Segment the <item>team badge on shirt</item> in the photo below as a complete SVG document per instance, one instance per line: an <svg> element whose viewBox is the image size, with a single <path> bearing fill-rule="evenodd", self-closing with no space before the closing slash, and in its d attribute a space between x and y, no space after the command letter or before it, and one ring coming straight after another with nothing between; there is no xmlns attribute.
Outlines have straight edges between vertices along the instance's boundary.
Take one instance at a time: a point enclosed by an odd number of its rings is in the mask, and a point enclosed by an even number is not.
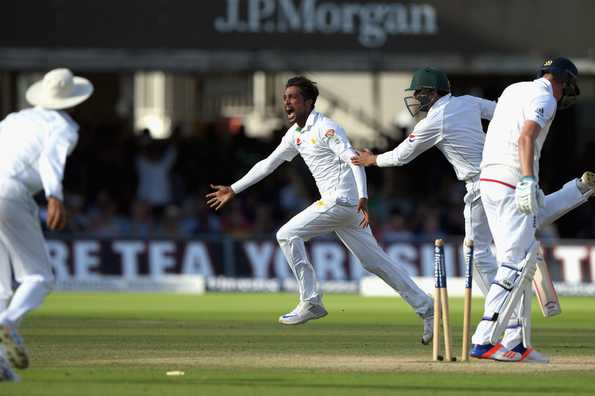
<svg viewBox="0 0 595 396"><path fill-rule="evenodd" d="M303 141L299 138L301 137L297 137L296 141L296 145L300 145L302 142Z"/></svg>
<svg viewBox="0 0 595 396"><path fill-rule="evenodd" d="M416 135L414 133L410 133L408 137L409 142L414 142Z"/></svg>
<svg viewBox="0 0 595 396"><path fill-rule="evenodd" d="M334 129L330 129L325 132L325 137L326 137L330 138L335 136L335 134L336 134Z"/></svg>

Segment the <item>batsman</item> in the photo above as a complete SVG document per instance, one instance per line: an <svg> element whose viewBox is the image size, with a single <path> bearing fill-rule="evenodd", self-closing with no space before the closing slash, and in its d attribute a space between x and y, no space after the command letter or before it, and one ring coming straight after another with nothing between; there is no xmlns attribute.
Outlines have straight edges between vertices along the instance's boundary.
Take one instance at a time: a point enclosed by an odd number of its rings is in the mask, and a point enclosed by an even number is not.
<svg viewBox="0 0 595 396"><path fill-rule="evenodd" d="M472 338L473 345L472 356L479 358L507 361L549 362L548 358L539 353L531 347L531 284L537 267L538 245L535 236L538 217L552 205L539 186L539 164L540 154L557 110L568 108L574 104L579 93L577 82L578 71L575 65L567 58L546 59L541 69L541 78L531 81L512 84L503 91L489 126L484 147L480 179L481 198L495 243L498 271L486 297L484 314ZM521 318L519 326L509 327L510 318Z"/></svg>

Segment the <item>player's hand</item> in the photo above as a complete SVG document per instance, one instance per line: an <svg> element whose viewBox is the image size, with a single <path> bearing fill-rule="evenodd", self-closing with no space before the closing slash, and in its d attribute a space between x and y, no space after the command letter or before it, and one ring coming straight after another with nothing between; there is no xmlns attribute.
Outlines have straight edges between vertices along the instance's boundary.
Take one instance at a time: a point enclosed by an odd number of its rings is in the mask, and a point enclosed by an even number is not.
<svg viewBox="0 0 595 396"><path fill-rule="evenodd" d="M360 198L357 205L357 212L362 213L363 217L359 224L362 228L366 228L369 224L369 215L367 207L368 198Z"/></svg>
<svg viewBox="0 0 595 396"><path fill-rule="evenodd" d="M54 197L49 197L48 199L47 212L48 210L47 221L47 225L50 230L59 230L63 229L66 224L66 212L62 203L61 200Z"/></svg>
<svg viewBox="0 0 595 396"><path fill-rule="evenodd" d="M218 210L235 197L235 193L230 186L216 185L211 184L210 187L215 190L215 191L206 195L207 201L208 206L215 209L216 211Z"/></svg>
<svg viewBox="0 0 595 396"><path fill-rule="evenodd" d="M537 183L535 177L531 176L524 176L517 184L515 191L515 198L518 210L522 213L530 215L536 215L540 208L544 207L544 195Z"/></svg>
<svg viewBox="0 0 595 396"><path fill-rule="evenodd" d="M351 158L351 160L352 164L360 166L365 166L365 167L369 166L376 165L376 155L375 155L368 149L357 150L358 155Z"/></svg>

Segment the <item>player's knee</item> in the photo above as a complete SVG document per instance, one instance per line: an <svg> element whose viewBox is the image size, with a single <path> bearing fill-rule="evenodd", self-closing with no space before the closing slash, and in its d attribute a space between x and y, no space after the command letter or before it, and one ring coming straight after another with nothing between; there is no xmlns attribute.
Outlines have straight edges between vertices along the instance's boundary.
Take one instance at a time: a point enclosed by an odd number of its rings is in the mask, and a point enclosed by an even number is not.
<svg viewBox="0 0 595 396"><path fill-rule="evenodd" d="M493 273L497 272L498 266L497 261L495 257L492 253L488 246L483 248L477 249L474 251L473 262L474 266L482 273L486 272Z"/></svg>
<svg viewBox="0 0 595 396"><path fill-rule="evenodd" d="M279 244L287 243L288 237L286 230L282 227L282 228L278 230L276 234L276 238Z"/></svg>
<svg viewBox="0 0 595 396"><path fill-rule="evenodd" d="M52 291L55 286L55 277L51 274L46 275L30 275L23 277L21 282L22 284L27 283L35 284L36 287L44 288L48 292Z"/></svg>
<svg viewBox="0 0 595 396"><path fill-rule="evenodd" d="M288 243L291 239L295 238L295 236L290 227L284 226L277 231L276 236L277 240L280 244L284 244Z"/></svg>

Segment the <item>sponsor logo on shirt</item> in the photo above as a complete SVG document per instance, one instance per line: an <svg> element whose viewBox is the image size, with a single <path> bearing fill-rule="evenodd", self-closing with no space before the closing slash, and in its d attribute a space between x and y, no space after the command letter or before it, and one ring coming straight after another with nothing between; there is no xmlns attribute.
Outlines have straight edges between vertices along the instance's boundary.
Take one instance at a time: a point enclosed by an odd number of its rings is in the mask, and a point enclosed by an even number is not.
<svg viewBox="0 0 595 396"><path fill-rule="evenodd" d="M312 137L314 138L311 138L310 143L313 145L315 145L317 142L316 138Z"/></svg>
<svg viewBox="0 0 595 396"><path fill-rule="evenodd" d="M536 109L536 114L537 118L543 120L545 119L544 114L544 108L542 107Z"/></svg>

